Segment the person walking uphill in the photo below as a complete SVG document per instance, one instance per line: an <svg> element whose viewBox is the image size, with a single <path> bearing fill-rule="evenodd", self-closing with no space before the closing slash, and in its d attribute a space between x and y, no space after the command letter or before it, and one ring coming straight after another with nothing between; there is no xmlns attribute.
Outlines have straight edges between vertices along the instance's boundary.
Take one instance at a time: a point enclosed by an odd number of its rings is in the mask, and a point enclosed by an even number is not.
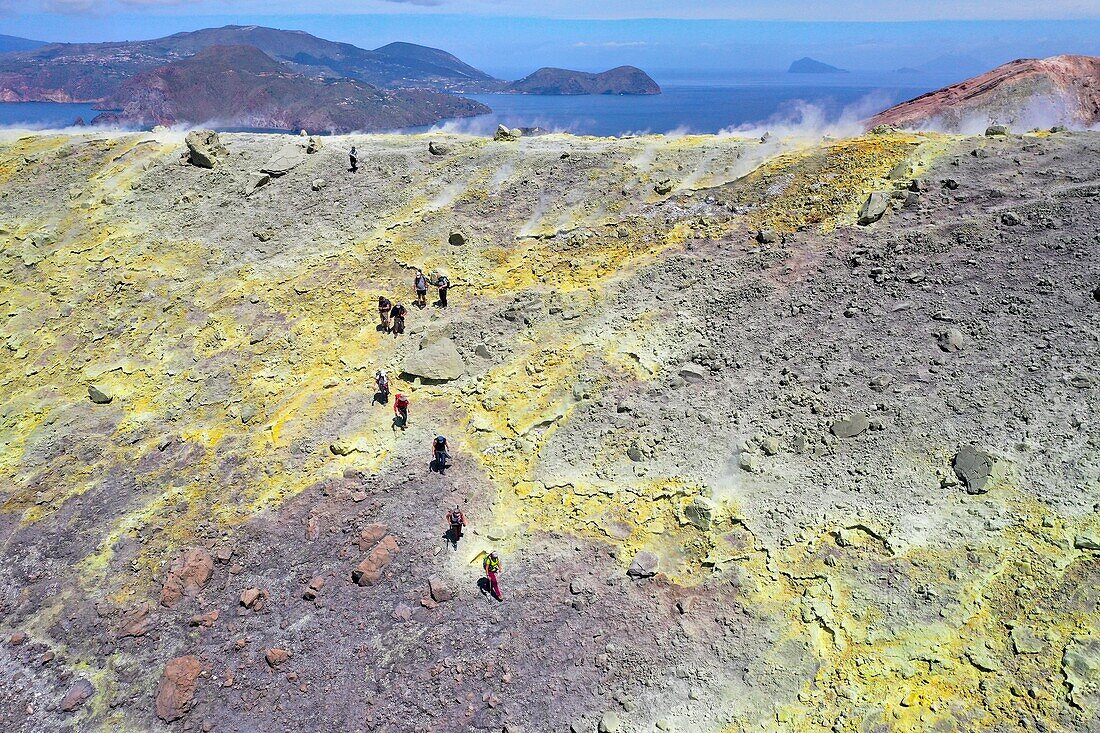
<svg viewBox="0 0 1100 733"><path fill-rule="evenodd" d="M449 279L446 275L442 274L436 279L435 286L437 287L439 295L439 303L440 307L447 307L448 303L448 292L451 286Z"/></svg>
<svg viewBox="0 0 1100 733"><path fill-rule="evenodd" d="M378 301L378 306L380 322L383 332L389 332L391 327L390 320L390 315L393 305L391 301L384 296L379 296Z"/></svg>
<svg viewBox="0 0 1100 733"><path fill-rule="evenodd" d="M433 442L433 457L431 466L432 470L437 471L442 475L447 467L447 461L449 457L447 439L441 435L435 438Z"/></svg>
<svg viewBox="0 0 1100 733"><path fill-rule="evenodd" d="M378 370L375 377L377 389L377 397L380 397L381 404L387 404L389 399L390 386L388 377L383 371Z"/></svg>
<svg viewBox="0 0 1100 733"><path fill-rule="evenodd" d="M455 549L462 536L463 530L467 523L467 519L459 506L456 505L452 510L447 513L446 518L449 525L450 540Z"/></svg>
<svg viewBox="0 0 1100 733"><path fill-rule="evenodd" d="M428 282L427 279L421 270L417 270L417 274L414 278L414 286L416 294L416 305L422 309L426 307L427 303L426 299L427 295Z"/></svg>
<svg viewBox="0 0 1100 733"><path fill-rule="evenodd" d="M400 427L404 430L408 424L409 409L410 401L403 393L396 393L394 400L394 410L395 416L399 423Z"/></svg>
<svg viewBox="0 0 1100 733"><path fill-rule="evenodd" d="M349 152L350 168L350 172L356 173L358 169L358 157L356 147L352 146Z"/></svg>
<svg viewBox="0 0 1100 733"><path fill-rule="evenodd" d="M407 311L404 305L399 303L394 305L390 311L390 315L392 319L392 332L395 337L404 333L405 325L405 318Z"/></svg>
<svg viewBox="0 0 1100 733"><path fill-rule="evenodd" d="M483 566L489 586L490 591L494 597L499 601L503 600L498 581L498 574L501 570L501 564L500 559L496 551L492 551L483 559Z"/></svg>

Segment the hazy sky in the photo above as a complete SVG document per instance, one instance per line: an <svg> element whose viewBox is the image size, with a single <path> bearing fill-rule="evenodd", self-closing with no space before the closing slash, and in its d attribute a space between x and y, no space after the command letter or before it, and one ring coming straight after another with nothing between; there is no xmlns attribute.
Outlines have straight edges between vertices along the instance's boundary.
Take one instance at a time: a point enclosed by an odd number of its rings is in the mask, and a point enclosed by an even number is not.
<svg viewBox="0 0 1100 733"><path fill-rule="evenodd" d="M296 29L370 48L398 39L443 48L497 76L516 77L545 64L597 70L628 62L658 73L785 68L793 59L808 55L846 68L887 71L902 66L917 66L945 54L969 56L984 68L1018 57L1076 53L1100 55L1100 0L1053 0L1026 2L935 0L890 3L883 0L642 0L594 2L590 0L331 0L303 2L288 0L0 0L0 33L51 41L90 41L150 38L180 31L227 24L257 24Z"/></svg>

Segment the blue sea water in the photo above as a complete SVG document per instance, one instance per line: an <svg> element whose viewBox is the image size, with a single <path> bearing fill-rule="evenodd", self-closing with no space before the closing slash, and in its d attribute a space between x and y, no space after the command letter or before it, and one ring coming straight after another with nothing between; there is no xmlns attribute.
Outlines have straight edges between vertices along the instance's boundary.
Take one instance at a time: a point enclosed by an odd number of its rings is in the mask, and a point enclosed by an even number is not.
<svg viewBox="0 0 1100 733"><path fill-rule="evenodd" d="M493 114L441 123L433 127L482 134L491 132L501 123L511 127L537 127L549 130L604 136L654 132L715 133L723 130L754 129L788 125L808 125L821 128L857 122L887 107L944 85L948 80L891 73L806 75L775 72L739 73L704 78L674 78L662 80L663 94L650 96L550 96L491 94L466 95L493 108ZM0 103L0 127L56 128L71 125L78 116L89 122L98 113L87 104L31 103ZM405 131L420 132L433 128L417 127Z"/></svg>
<svg viewBox="0 0 1100 733"><path fill-rule="evenodd" d="M31 129L63 128L71 125L79 118L88 124L99 113L89 104L79 104L44 102L21 102L19 103L0 103L0 127L26 128Z"/></svg>

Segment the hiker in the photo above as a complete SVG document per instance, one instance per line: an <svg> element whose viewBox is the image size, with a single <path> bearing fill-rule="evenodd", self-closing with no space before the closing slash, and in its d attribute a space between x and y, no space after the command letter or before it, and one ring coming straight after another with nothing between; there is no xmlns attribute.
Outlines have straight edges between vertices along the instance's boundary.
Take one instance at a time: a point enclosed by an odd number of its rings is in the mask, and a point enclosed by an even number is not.
<svg viewBox="0 0 1100 733"><path fill-rule="evenodd" d="M384 296L379 296L378 301L378 306L380 322L383 332L389 332L391 328L390 319L391 308L393 307L392 302Z"/></svg>
<svg viewBox="0 0 1100 733"><path fill-rule="evenodd" d="M394 305L390 311L392 319L392 327L391 332L396 336L404 333L405 323L405 318L407 311L404 305L399 303Z"/></svg>
<svg viewBox="0 0 1100 733"><path fill-rule="evenodd" d="M444 273L439 276L434 284L438 288L439 298L439 303L440 307L447 307L448 303L447 299L448 291L451 286L449 279Z"/></svg>
<svg viewBox="0 0 1100 733"><path fill-rule="evenodd" d="M378 370L375 377L378 395L381 396L381 403L386 404L388 403L390 387L388 377L383 371Z"/></svg>
<svg viewBox="0 0 1100 733"><path fill-rule="evenodd" d="M466 517L458 505L457 505L445 515L450 527L449 532L452 545L457 548L457 545L462 536L463 530L467 523Z"/></svg>
<svg viewBox="0 0 1100 733"><path fill-rule="evenodd" d="M354 173L358 171L358 160L356 147L352 146L349 152L350 166L350 171Z"/></svg>
<svg viewBox="0 0 1100 733"><path fill-rule="evenodd" d="M490 591L494 597L499 601L503 600L499 586L497 576L501 569L501 563L498 555L496 551L492 551L483 559L483 566L489 586Z"/></svg>
<svg viewBox="0 0 1100 733"><path fill-rule="evenodd" d="M400 426L403 430L407 427L410 401L403 393L396 393L394 401L394 411L396 418L399 422Z"/></svg>
<svg viewBox="0 0 1100 733"><path fill-rule="evenodd" d="M432 463L434 470L438 470L442 474L447 467L447 461L449 457L447 450L447 441L445 437L441 435L435 438L433 442L433 458Z"/></svg>
<svg viewBox="0 0 1100 733"><path fill-rule="evenodd" d="M426 297L428 285L427 279L421 270L418 269L414 281L414 286L416 293L416 303L419 308L423 309L427 305L426 301Z"/></svg>

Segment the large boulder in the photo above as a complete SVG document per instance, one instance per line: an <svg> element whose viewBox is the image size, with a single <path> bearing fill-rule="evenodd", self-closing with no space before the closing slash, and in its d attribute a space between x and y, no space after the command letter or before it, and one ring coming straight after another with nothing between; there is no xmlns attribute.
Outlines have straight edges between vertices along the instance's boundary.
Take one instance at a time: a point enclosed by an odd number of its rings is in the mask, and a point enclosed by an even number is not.
<svg viewBox="0 0 1100 733"><path fill-rule="evenodd" d="M194 698L198 679L202 671L201 661L193 656L182 656L170 660L166 666L155 697L155 714L166 722L172 722L181 718L189 711Z"/></svg>
<svg viewBox="0 0 1100 733"><path fill-rule="evenodd" d="M964 483L968 494L982 494L986 493L992 480L995 458L984 450L973 445L963 445L958 451L953 461L954 471L960 480Z"/></svg>
<svg viewBox="0 0 1100 733"><path fill-rule="evenodd" d="M860 209L858 215L858 223L861 225L867 225L879 220L885 213L889 206L890 200L890 193L877 191L870 194Z"/></svg>
<svg viewBox="0 0 1100 733"><path fill-rule="evenodd" d="M185 140L188 150L187 160L190 164L198 167L210 169L214 168L218 161L218 156L228 155L228 150L222 145L216 132L209 130L195 130L188 133Z"/></svg>
<svg viewBox="0 0 1100 733"><path fill-rule="evenodd" d="M374 585L380 581L384 570L392 561L393 557L399 550L398 544L392 535L386 535L367 555L356 567L352 573L352 580L360 586Z"/></svg>
<svg viewBox="0 0 1100 733"><path fill-rule="evenodd" d="M837 438L850 438L858 436L867 430L870 426L870 422L867 415L857 413L845 418L836 420L830 425L830 430Z"/></svg>
<svg viewBox="0 0 1100 733"><path fill-rule="evenodd" d="M260 172L277 177L285 174L305 161L307 155L305 146L299 141L292 141L286 143L272 155L266 163L260 168Z"/></svg>
<svg viewBox="0 0 1100 733"><path fill-rule="evenodd" d="M429 344L407 358L403 366L403 371L407 374L424 379L435 381L448 381L461 377L465 371L465 363L452 340L448 338L441 338Z"/></svg>
<svg viewBox="0 0 1100 733"><path fill-rule="evenodd" d="M504 124L499 124L494 136L494 140L499 141L517 141L522 135L522 131L517 128L507 128Z"/></svg>

